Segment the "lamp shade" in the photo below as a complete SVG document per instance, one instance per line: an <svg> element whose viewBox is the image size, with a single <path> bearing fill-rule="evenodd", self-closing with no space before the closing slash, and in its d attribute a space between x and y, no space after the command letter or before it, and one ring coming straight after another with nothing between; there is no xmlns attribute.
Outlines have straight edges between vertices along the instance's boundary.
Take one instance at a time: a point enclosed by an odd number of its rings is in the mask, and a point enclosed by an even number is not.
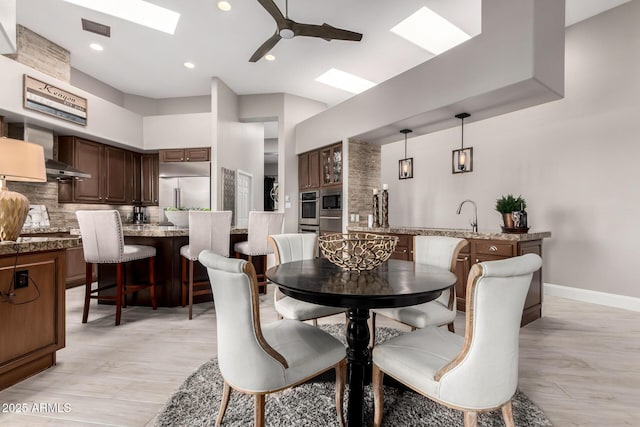
<svg viewBox="0 0 640 427"><path fill-rule="evenodd" d="M45 164L43 147L33 143L2 137L0 139L0 176L9 181L46 182L46 177Z"/></svg>
<svg viewBox="0 0 640 427"><path fill-rule="evenodd" d="M9 191L6 187L6 181L46 182L46 176L43 147L33 143L1 137L0 142L0 241L15 241L19 236L29 209L29 200L20 193Z"/></svg>

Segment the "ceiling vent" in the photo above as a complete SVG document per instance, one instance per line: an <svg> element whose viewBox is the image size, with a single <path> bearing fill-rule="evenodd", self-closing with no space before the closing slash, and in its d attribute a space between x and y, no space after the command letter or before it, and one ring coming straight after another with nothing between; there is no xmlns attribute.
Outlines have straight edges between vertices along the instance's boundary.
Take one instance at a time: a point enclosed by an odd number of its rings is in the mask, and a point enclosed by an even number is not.
<svg viewBox="0 0 640 427"><path fill-rule="evenodd" d="M106 25L98 23L82 18L82 26L83 30L107 37L110 37L110 27Z"/></svg>

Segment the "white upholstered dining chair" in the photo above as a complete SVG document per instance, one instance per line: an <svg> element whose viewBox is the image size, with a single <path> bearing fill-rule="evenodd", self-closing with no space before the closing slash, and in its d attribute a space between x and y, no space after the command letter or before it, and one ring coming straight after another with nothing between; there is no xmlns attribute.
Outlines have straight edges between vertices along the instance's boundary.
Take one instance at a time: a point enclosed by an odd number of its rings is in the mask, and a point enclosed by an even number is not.
<svg viewBox="0 0 640 427"><path fill-rule="evenodd" d="M336 369L336 409L339 422L343 424L342 404L346 369L346 349L338 340L320 329L298 321L290 320L281 320L265 325L260 324L258 288L255 270L252 264L244 260L226 258L209 251L202 251L198 260L207 268L213 292L217 319L217 352L220 371L224 379L223 396L215 425L221 425L232 389L254 396L255 404L254 420L257 427L264 426L264 411L265 395L298 385L327 370Z"/></svg>
<svg viewBox="0 0 640 427"><path fill-rule="evenodd" d="M247 256L250 263L253 263L253 258L257 256L261 258L261 269L258 270L257 276L259 287L262 292L266 293L266 277L264 273L267 268L267 255L273 253L273 248L268 244L267 237L270 235L282 233L284 221L284 212L272 212L250 211L248 221L248 240L237 243L233 246L236 253L236 258L240 258L241 254Z"/></svg>
<svg viewBox="0 0 640 427"><path fill-rule="evenodd" d="M153 310L157 309L155 290L155 259L156 251L155 247L143 245L125 245L120 215L117 210L78 210L76 215L80 229L86 266L85 295L82 323L86 323L88 318L90 299L107 300L114 301L116 306L115 326L119 325L121 321L121 312L127 295L148 288L150 292L151 302ZM148 258L149 277L147 283L139 284L125 283L124 263ZM93 264L116 264L116 284L102 286L92 290ZM117 288L115 295L105 295L104 291L113 287Z"/></svg>
<svg viewBox="0 0 640 427"><path fill-rule="evenodd" d="M189 319L192 320L193 297L195 296L211 294L211 288L208 280L194 282L194 264L198 259L200 252L207 249L225 257L229 256L232 211L189 211L189 244L181 247L180 251L182 262L182 308L186 305L188 299L189 313Z"/></svg>
<svg viewBox="0 0 640 427"><path fill-rule="evenodd" d="M375 342L375 325L376 315L382 315L410 326L413 330L433 325L438 326L447 325L450 332L454 332L454 321L457 313L455 287L444 291L436 300L417 305L404 307L378 309L372 310L371 320L372 328L370 346ZM469 243L464 239L441 236L414 236L414 263L422 264L445 268L455 273L455 269L459 252Z"/></svg>
<svg viewBox="0 0 640 427"><path fill-rule="evenodd" d="M469 275L466 292L466 326L464 338L449 331L433 326L402 335L377 346L373 349L373 382L375 407L374 426L380 426L383 413L383 398L382 383L385 373L417 392L436 402L464 412L464 426L471 427L477 426L477 414L501 408L506 427L514 427L511 400L516 391L518 380L519 346L519 333L523 308L533 275L542 265L542 259L537 254L527 254L503 260L483 262L474 265Z"/></svg>
<svg viewBox="0 0 640 427"><path fill-rule="evenodd" d="M313 233L289 233L269 236L269 241L274 250L276 266L282 263L316 258L318 250L317 234ZM283 295L277 287L274 292L274 305L279 318L303 321L312 320L313 324L317 327L317 319L336 314L346 312L345 308L327 306L315 304L298 300L288 296Z"/></svg>

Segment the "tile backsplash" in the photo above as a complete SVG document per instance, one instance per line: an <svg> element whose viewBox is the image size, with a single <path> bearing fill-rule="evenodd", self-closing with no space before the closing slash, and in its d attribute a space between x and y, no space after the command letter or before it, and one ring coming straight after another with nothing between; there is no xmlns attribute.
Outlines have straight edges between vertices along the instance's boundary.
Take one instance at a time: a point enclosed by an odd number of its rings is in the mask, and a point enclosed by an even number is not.
<svg viewBox="0 0 640 427"><path fill-rule="evenodd" d="M78 204L58 203L58 188L57 181L51 181L44 183L37 183L15 182L10 182L6 182L9 190L19 192L28 198L31 207L38 206L39 211L43 209L39 206L45 206L48 214L49 226L54 228L63 227L68 227L73 228L77 227L77 220L75 214L76 210L98 210L117 209L121 214L123 223L132 222L133 206L128 205ZM156 223L159 221L160 211L159 207L156 206L146 207L147 223Z"/></svg>

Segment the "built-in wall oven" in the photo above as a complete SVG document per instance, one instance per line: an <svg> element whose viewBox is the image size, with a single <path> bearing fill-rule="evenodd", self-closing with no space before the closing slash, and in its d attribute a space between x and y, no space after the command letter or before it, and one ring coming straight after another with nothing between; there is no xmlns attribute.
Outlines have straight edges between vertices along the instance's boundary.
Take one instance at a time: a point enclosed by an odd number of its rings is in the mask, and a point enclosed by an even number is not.
<svg viewBox="0 0 640 427"><path fill-rule="evenodd" d="M299 203L299 226L319 226L320 217L320 205L319 192L316 190L312 191L300 192Z"/></svg>
<svg viewBox="0 0 640 427"><path fill-rule="evenodd" d="M319 221L320 234L331 233L338 233L342 232L342 188L332 188L330 189L322 189L320 192L320 223Z"/></svg>

